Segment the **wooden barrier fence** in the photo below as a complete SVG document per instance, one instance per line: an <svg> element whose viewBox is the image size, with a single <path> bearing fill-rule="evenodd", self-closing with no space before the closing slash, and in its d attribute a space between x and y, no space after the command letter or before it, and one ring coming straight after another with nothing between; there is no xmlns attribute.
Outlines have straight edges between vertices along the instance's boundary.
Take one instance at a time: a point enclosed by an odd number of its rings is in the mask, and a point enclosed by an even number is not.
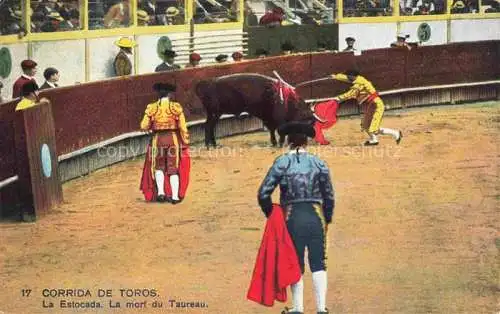
<svg viewBox="0 0 500 314"><path fill-rule="evenodd" d="M319 53L274 57L243 62L121 78L43 91L42 95L52 100L56 154L61 162L71 163L71 156L84 154L86 148L101 145L104 141L136 132L146 104L156 99L151 85L159 81L177 84L176 98L184 106L187 119L193 124L193 128L201 128L200 122L204 117L203 108L194 91L194 87L200 80L236 73L257 73L273 76L272 72L277 71L288 83L295 84L353 68L360 70L363 75L370 79L381 93L388 107L399 108L429 104L492 99L498 99L498 81L500 74L498 63L500 56L500 40L421 47L410 51L395 49L383 49L364 51L359 57L349 53ZM14 110L17 100L0 105L0 183L19 174L16 152L16 134ZM325 81L317 84L298 88L299 94L305 99L319 99L335 95L348 88L347 84L330 81ZM64 181L106 165L114 161L98 161L92 157L94 165L79 164L75 167L85 168L78 171L72 166L74 174L63 176ZM19 201L13 196L17 182L0 189L0 201L5 204ZM358 114L358 110L353 104L342 106L341 114ZM257 129L261 127L258 121L248 119L248 129ZM234 124L226 122L224 134L230 134Z"/></svg>

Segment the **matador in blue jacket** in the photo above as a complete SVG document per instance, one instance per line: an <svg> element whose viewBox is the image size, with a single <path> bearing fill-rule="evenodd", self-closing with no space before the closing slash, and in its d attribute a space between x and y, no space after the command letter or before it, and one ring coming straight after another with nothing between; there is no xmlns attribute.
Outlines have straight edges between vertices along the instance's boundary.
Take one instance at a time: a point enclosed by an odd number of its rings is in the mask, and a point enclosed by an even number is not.
<svg viewBox="0 0 500 314"><path fill-rule="evenodd" d="M304 253L307 246L310 267L312 274L318 314L327 314L326 302L327 282L326 264L327 256L327 225L331 223L335 206L334 191L330 176L330 172L324 161L306 151L307 137L314 138L315 132L312 125L298 122L289 122L278 129L279 135L288 135L289 152L277 158L267 174L258 191L258 202L267 218L272 211L272 201L271 196L276 187L280 185L280 206L286 210L286 225L296 249L302 273L304 273ZM298 283L291 286L293 303L293 309L286 308L282 313L288 313L299 314L303 313L303 281L302 276Z"/></svg>

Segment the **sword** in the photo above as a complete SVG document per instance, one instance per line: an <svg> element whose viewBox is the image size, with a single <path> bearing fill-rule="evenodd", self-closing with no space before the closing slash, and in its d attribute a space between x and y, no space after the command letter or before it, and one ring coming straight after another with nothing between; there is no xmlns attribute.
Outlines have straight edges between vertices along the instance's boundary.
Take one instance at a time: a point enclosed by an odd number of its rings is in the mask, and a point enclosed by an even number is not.
<svg viewBox="0 0 500 314"><path fill-rule="evenodd" d="M285 81L284 80L278 73L278 72L274 70L273 73L278 79L286 85L294 89L296 88L293 86ZM314 110L315 105L312 105L310 109L311 109L312 113L314 118L320 122L323 123L327 122L326 120L322 119L318 116L317 115ZM280 96L282 102L283 100L283 94L281 88L280 90ZM319 79L320 80L330 79L329 78L329 77L325 77L327 78ZM310 81L301 83L302 84L310 82L314 82L313 81ZM316 81L318 81L317 80L313 80Z"/></svg>
<svg viewBox="0 0 500 314"><path fill-rule="evenodd" d="M329 76L327 77L321 78L313 80L302 82L298 84L295 85L295 87L297 87L309 84L318 82L333 79Z"/></svg>
<svg viewBox="0 0 500 314"><path fill-rule="evenodd" d="M289 87L293 88L295 87L285 81L278 73L277 71L273 70L273 74L282 82Z"/></svg>

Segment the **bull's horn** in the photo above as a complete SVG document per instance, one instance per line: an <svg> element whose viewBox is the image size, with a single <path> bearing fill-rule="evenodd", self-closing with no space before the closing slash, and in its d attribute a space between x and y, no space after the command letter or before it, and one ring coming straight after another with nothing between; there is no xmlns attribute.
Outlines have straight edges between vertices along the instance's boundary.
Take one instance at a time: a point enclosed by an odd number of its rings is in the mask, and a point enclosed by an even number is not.
<svg viewBox="0 0 500 314"><path fill-rule="evenodd" d="M314 118L318 120L319 122L324 123L328 121L326 120L324 120L320 118L314 113L313 114Z"/></svg>

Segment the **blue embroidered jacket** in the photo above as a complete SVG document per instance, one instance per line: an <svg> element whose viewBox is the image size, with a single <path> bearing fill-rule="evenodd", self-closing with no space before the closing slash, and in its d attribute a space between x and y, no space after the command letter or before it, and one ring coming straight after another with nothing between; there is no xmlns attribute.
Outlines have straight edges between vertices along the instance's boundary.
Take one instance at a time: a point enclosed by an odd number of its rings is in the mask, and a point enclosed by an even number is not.
<svg viewBox="0 0 500 314"><path fill-rule="evenodd" d="M323 161L316 156L308 153L300 149L299 152L293 151L277 158L267 174L258 191L258 202L266 216L271 212L272 206L271 196L277 185L280 184L280 203L283 208L291 203L308 202L318 203L322 204L325 219L329 224L332 219L335 204L334 193L334 189L331 181L329 169Z"/></svg>

